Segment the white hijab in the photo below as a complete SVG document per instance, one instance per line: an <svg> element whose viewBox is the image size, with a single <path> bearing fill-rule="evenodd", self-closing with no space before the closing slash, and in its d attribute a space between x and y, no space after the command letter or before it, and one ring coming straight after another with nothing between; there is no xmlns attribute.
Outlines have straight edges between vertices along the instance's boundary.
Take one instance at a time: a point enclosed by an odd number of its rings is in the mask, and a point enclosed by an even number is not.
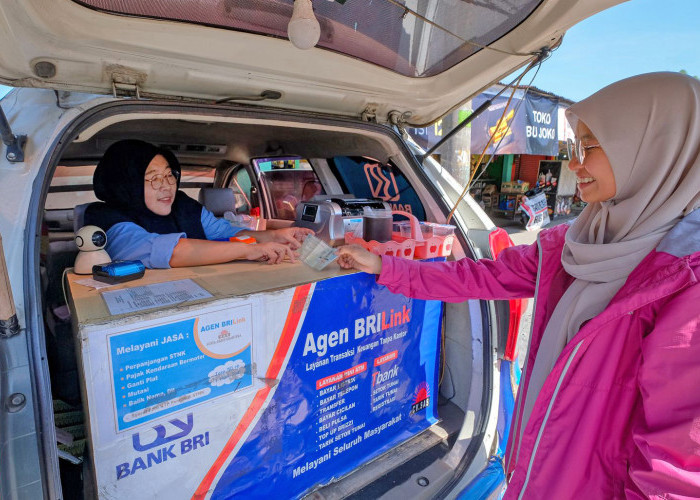
<svg viewBox="0 0 700 500"><path fill-rule="evenodd" d="M653 250L668 231L683 217L700 205L700 81L678 73L652 73L629 78L610 85L569 108L565 115L575 130L579 120L586 124L599 141L611 164L616 184L616 192L613 198L601 203L590 203L568 230L562 254L563 268L575 279L556 306L545 330L535 361L525 401L521 431L525 428L537 396L565 346L576 334L583 323L602 312L643 258Z"/></svg>

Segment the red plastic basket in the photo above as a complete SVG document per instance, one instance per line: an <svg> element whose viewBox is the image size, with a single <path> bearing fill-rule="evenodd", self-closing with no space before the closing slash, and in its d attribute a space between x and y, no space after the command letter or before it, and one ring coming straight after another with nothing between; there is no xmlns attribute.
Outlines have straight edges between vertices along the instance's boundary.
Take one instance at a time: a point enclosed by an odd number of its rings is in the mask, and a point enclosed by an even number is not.
<svg viewBox="0 0 700 500"><path fill-rule="evenodd" d="M376 240L366 241L364 239L357 237L352 233L349 232L345 234L345 240L347 244L358 244L373 253L379 255L386 255L400 257L410 259L414 259L415 249L415 242L409 239L400 242L393 239L386 242L377 242Z"/></svg>
<svg viewBox="0 0 700 500"><path fill-rule="evenodd" d="M437 257L446 257L451 254L454 235L440 236L434 235L429 238L424 238L419 221L411 213L400 211L393 211L392 213L398 215L403 215L409 219L411 228L411 238L406 238L397 233L393 233L392 239L398 241L407 241L411 240L415 241L415 258L421 259L425 259Z"/></svg>
<svg viewBox="0 0 700 500"><path fill-rule="evenodd" d="M418 258L425 259L442 256L447 257L452 252L453 235L443 236L433 236L424 240L419 221L412 214L402 211L392 211L392 214L405 216L409 219L411 228L411 237L407 238L396 232L392 232L392 240L385 242L367 241L350 233L345 233L345 240L347 244L358 244L375 254L395 256L410 259Z"/></svg>

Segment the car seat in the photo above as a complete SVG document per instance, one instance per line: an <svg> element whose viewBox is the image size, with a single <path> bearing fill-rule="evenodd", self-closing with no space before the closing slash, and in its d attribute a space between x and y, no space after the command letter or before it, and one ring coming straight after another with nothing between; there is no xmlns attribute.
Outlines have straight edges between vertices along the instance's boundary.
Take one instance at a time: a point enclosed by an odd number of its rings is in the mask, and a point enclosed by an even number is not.
<svg viewBox="0 0 700 500"><path fill-rule="evenodd" d="M75 233L84 226L84 218L85 212L88 206L92 204L92 202L75 206L73 212L73 228Z"/></svg>
<svg viewBox="0 0 700 500"><path fill-rule="evenodd" d="M230 211L236 213L236 200L233 190L229 188L201 188L198 198L198 201L216 216L221 217L225 212Z"/></svg>

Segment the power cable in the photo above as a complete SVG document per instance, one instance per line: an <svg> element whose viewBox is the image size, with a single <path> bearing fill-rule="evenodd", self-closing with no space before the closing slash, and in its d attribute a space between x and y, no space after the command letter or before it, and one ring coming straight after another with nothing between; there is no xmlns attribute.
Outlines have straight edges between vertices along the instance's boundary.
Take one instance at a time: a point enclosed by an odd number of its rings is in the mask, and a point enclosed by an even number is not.
<svg viewBox="0 0 700 500"><path fill-rule="evenodd" d="M526 94L535 78L542 63L549 54L541 54L538 58L531 62L518 77L513 88L502 114L492 132L476 164L478 166L474 170L464 188L447 217L446 222L449 223L453 216L459 204L467 193L472 183L480 165L489 147L493 141L496 134L501 128L503 122L515 93L519 86L521 80L536 64L538 68L530 83L526 88L525 92ZM505 133L500 139L496 147L500 146L501 142L505 136ZM507 125L505 130L509 130L510 125ZM523 100L521 100L517 107L521 105ZM503 90L511 85L509 83Z"/></svg>
<svg viewBox="0 0 700 500"><path fill-rule="evenodd" d="M494 150L486 164L482 167L480 172L471 182L472 184L478 180L479 180L493 160L502 142L507 134L504 134L500 139L498 143L494 148ZM524 90L523 97L520 101L515 107L514 116L516 115L520 107L524 101L524 98L527 94L539 71L541 67L541 62L538 66L536 71L529 83ZM508 130L512 127L508 124Z"/></svg>

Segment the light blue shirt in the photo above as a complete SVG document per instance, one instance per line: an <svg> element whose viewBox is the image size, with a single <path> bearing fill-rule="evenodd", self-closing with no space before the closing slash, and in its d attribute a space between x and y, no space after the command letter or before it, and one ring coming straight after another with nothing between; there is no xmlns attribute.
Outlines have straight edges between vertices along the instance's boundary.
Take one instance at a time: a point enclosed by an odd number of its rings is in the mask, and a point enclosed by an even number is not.
<svg viewBox="0 0 700 500"><path fill-rule="evenodd" d="M180 238L187 237L185 232L164 234L150 233L140 226L131 222L122 222L114 225L106 232L107 238L107 244L105 248L113 261L120 260L140 260L146 268L170 268L169 262L172 256L173 251ZM201 223L207 240L221 240L226 241L244 228L233 227L227 220L218 218L203 206L201 216Z"/></svg>

